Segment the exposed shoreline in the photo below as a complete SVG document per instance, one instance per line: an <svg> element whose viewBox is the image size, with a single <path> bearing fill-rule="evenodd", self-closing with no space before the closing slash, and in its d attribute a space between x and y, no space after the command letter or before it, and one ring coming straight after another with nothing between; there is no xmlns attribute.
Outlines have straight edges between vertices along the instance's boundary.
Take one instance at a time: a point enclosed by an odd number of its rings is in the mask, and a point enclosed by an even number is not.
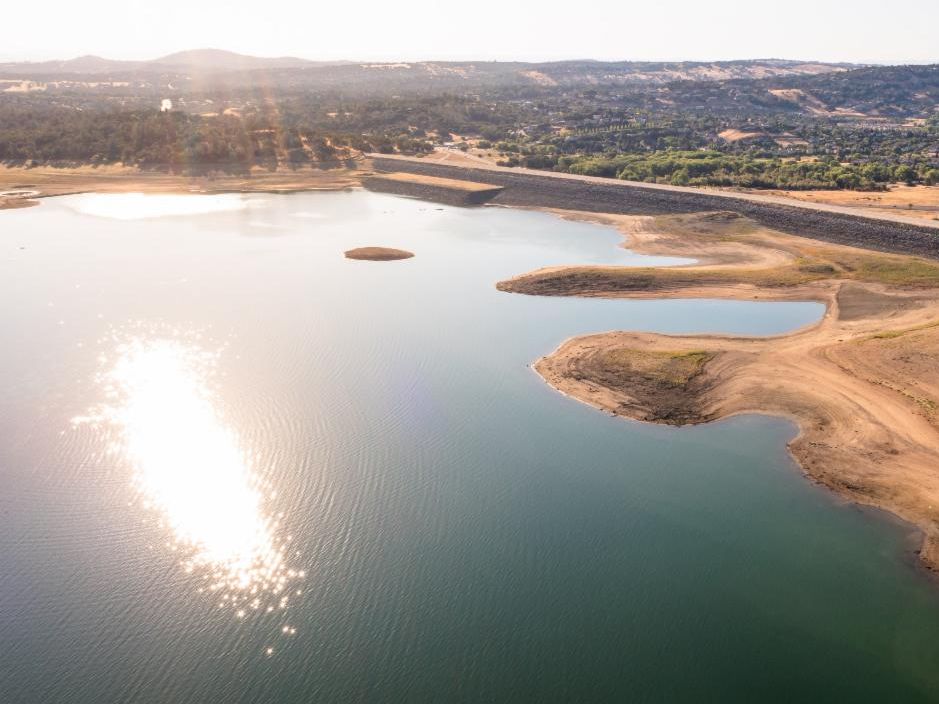
<svg viewBox="0 0 939 704"><path fill-rule="evenodd" d="M374 191L414 197L425 200L459 206L482 205L496 196L503 190L500 186L464 180L444 179L416 174L399 173L364 176L361 183L366 189Z"/></svg>
<svg viewBox="0 0 939 704"><path fill-rule="evenodd" d="M18 168L0 167L0 192L26 190L38 192L28 197L0 197L0 210L37 205L43 198L91 192L106 193L126 193L130 192L184 194L262 193L284 193L310 191L333 191L359 187L363 176L370 172L356 169L338 169L322 170L309 168L292 171L255 171L249 176L218 176L208 177L143 171L133 168L103 166L99 167L53 168Z"/></svg>
<svg viewBox="0 0 939 704"><path fill-rule="evenodd" d="M809 203L780 196L626 181L519 168L435 162L425 159L395 155L371 155L372 166L379 172L403 172L441 178L475 181L502 187L502 191L493 198L493 203L512 206L551 208L629 215L662 215L685 214L713 211L732 211L773 230L816 239L821 242L866 248L870 250L939 258L939 222L822 203Z"/></svg>
<svg viewBox="0 0 939 704"><path fill-rule="evenodd" d="M804 193L772 189L762 191L755 189L729 189L713 187L679 186L667 184L630 181L605 177L581 175L520 167L506 167L483 161L444 161L426 157L394 154L371 154L367 157L372 160L379 172L398 170L410 173L422 173L421 166L433 167L425 170L449 174L449 178L470 179L473 172L491 173L494 179L500 174L542 178L563 182L591 184L599 186L612 186L622 189L642 189L670 194L674 196L706 196L713 199L711 205L720 205L721 201L731 204L735 201L744 201L759 204L787 206L807 212L825 212L882 221L915 225L932 230L939 230L939 222L919 217L892 212L806 198ZM834 190L831 194L848 193L866 194L869 192Z"/></svg>
<svg viewBox="0 0 939 704"><path fill-rule="evenodd" d="M500 290L537 295L660 298L696 297L771 300L810 300L826 303L826 313L819 322L781 336L669 335L627 332L609 332L571 338L532 366L556 390L600 410L639 421L678 426L705 423L752 412L791 418L800 429L788 448L806 476L850 501L884 510L917 527L922 532L921 564L939 572L939 264L816 242L766 230L746 220L709 215L650 218L553 211L558 215L618 226L635 252L698 257L699 264L669 269L631 269L623 267L552 267L498 283ZM915 269L917 273L904 279L901 272Z"/></svg>

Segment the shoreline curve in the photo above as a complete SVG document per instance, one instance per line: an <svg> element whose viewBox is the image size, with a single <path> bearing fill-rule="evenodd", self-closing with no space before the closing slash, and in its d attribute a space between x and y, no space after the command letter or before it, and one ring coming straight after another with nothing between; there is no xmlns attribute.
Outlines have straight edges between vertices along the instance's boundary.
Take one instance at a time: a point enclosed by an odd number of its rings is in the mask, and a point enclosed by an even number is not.
<svg viewBox="0 0 939 704"><path fill-rule="evenodd" d="M632 332L608 332L570 338L531 365L557 391L597 409L632 420L677 426L702 424L745 414L775 415L793 420L800 430L787 446L804 475L848 501L883 510L916 527L923 537L918 561L935 573L939 571L939 262L830 244L769 230L739 216L707 213L656 218L549 210L563 217L618 226L632 251L696 257L700 263L681 267L650 268L559 266L527 273L496 284L501 291L531 295L624 298L706 297L772 301L809 300L825 303L826 312L819 322L772 338L725 335L668 335Z"/></svg>

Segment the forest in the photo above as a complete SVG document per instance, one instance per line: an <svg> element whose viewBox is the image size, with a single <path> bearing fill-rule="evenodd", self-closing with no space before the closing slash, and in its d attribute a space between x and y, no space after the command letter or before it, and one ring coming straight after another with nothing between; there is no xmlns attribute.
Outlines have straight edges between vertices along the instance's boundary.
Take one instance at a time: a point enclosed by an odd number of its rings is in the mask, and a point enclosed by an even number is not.
<svg viewBox="0 0 939 704"><path fill-rule="evenodd" d="M364 75L362 68L268 71L262 91L253 72L226 74L197 82L163 76L132 81L89 81L73 75L20 90L11 77L0 95L0 163L19 165L121 164L167 171L246 173L253 168L333 168L367 152L421 154L440 146L471 150L504 165L673 184L755 188L878 190L893 183L939 184L939 67L868 67L801 75L795 66L779 66L780 76L748 79L746 64L717 66L732 78L667 80L669 75L694 76L710 67L670 64L641 66L648 80L636 82L637 66L573 63L539 66L549 80L519 82L531 72L525 65L478 65L462 87L453 70L437 83L423 79L437 74L422 66L391 70L398 93L375 89L375 83L336 85L334 71L350 77ZM159 109L169 99L172 110Z"/></svg>

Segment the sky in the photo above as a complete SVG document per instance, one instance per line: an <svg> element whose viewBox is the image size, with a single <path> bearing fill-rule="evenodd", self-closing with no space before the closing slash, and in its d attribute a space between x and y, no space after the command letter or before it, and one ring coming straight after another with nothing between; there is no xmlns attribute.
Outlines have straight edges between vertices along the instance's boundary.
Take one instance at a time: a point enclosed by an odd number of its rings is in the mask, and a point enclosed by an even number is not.
<svg viewBox="0 0 939 704"><path fill-rule="evenodd" d="M906 0L895 13L881 0L790 0L765 4L750 0L564 0L474 0L464 3L423 0L121 0L48 0L38 4L9 0L0 14L0 61L63 59L89 54L118 59L150 59L181 50L212 47L260 56L294 56L316 60L396 61L435 60L522 60L537 61L588 58L604 60L711 60L775 58L872 63L939 63L939 3L935 0Z"/></svg>

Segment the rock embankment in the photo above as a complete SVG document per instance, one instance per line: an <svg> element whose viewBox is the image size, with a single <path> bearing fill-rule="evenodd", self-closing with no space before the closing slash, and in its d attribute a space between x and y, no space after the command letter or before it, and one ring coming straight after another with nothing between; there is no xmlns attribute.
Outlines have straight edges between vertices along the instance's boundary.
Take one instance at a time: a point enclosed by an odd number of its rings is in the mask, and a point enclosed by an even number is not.
<svg viewBox="0 0 939 704"><path fill-rule="evenodd" d="M881 251L939 258L939 227L863 216L809 205L793 205L740 195L693 189L677 188L560 174L540 174L525 170L466 167L408 159L373 157L373 166L377 171L402 172L430 177L484 182L503 189L492 198L492 202L506 205L568 209L588 212L646 215L676 214L709 211L732 211L748 217L766 227L823 241Z"/></svg>

